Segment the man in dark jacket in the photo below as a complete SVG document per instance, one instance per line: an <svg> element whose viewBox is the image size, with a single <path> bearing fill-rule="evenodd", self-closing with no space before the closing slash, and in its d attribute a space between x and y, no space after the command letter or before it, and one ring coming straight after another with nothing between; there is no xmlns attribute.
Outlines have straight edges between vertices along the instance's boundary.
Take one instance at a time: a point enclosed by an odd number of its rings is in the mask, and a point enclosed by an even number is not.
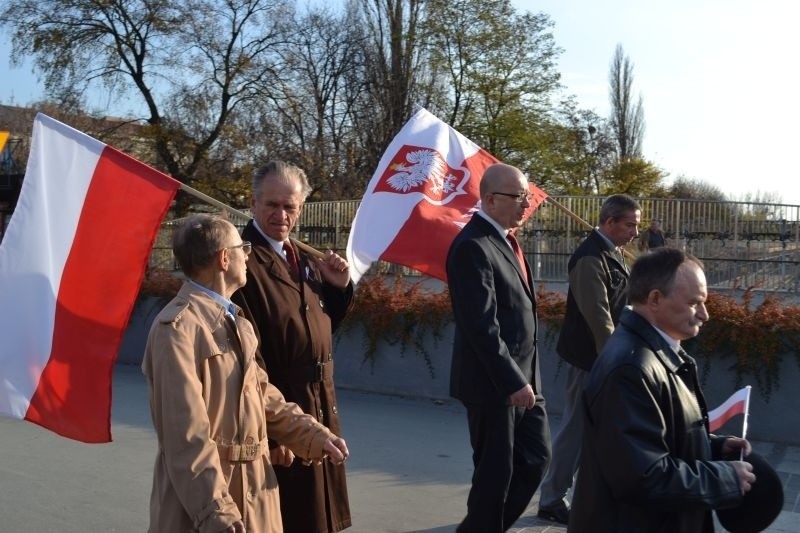
<svg viewBox="0 0 800 533"><path fill-rule="evenodd" d="M652 250L667 245L666 238L661 228L661 221L658 219L652 219L648 228L640 234L638 245L639 250L644 251Z"/></svg>
<svg viewBox="0 0 800 533"><path fill-rule="evenodd" d="M599 216L599 225L576 249L568 263L569 286L566 313L557 344L557 352L566 362L565 404L560 428L553 442L554 455L542 485L538 517L566 524L568 520L569 508L566 497L572 485L580 451L583 415L579 408L585 378L598 354L612 333L626 302L628 267L623 254L623 247L636 237L641 211L638 201L627 195L617 194L608 197L602 205Z"/></svg>
<svg viewBox="0 0 800 533"><path fill-rule="evenodd" d="M680 342L697 335L701 326L708 318L705 302L707 296L706 283L701 263L677 249L660 248L640 257L633 266L629 282L629 297L633 308L624 310L618 326L593 366L583 394L584 418L584 437L568 530L575 533L589 532L668 533L710 532L714 530L711 509L736 506L755 480L750 463L737 460L739 453L750 454L750 442L740 438L709 435L706 405L698 380L695 361L681 349Z"/></svg>
<svg viewBox="0 0 800 533"><path fill-rule="evenodd" d="M232 297L252 323L259 341L260 364L265 367L270 380L283 394L288 401L294 402L337 435L341 432L333 379L332 332L344 317L352 302L353 289L346 260L330 251L321 259L305 254L289 237L311 190L304 172L299 167L274 160L257 171L252 184L252 207L254 218L243 230L242 238L252 243L253 250L247 261L247 284ZM271 458L278 479L284 530L288 533L323 533L339 531L351 525L344 465L325 461L321 464L308 464L296 459L286 447L272 447Z"/></svg>
<svg viewBox="0 0 800 533"><path fill-rule="evenodd" d="M452 243L446 264L449 287L455 319L455 328L449 393L465 405L473 454L474 471L467 503L467 515L456 530L461 533L499 533L510 528L526 508L537 488L550 459L550 433L542 393L537 352L537 323L535 294L530 270L514 235L530 203L531 195L527 180L518 168L498 163L487 168L480 183L481 209L475 213Z"/></svg>

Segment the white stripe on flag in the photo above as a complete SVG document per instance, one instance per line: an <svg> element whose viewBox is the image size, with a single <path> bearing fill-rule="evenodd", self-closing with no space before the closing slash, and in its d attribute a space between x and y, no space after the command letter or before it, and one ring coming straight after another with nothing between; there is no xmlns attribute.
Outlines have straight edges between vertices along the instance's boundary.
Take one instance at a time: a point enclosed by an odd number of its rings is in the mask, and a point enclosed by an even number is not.
<svg viewBox="0 0 800 533"><path fill-rule="evenodd" d="M88 442L106 442L110 440L111 379L114 361L160 224L180 183L120 152L40 113L35 120L31 152L19 200L0 249L0 360L0 414L28 420L70 438Z"/></svg>
<svg viewBox="0 0 800 533"><path fill-rule="evenodd" d="M87 191L105 144L83 135L77 143L73 135L67 136L70 128L44 115L39 115L34 123L29 161L18 203L0 247L0 292L4 301L0 308L0 336L3 340L0 373L8 394L0 394L0 413L20 418L24 416L51 352L57 298L64 266L70 252ZM18 364L25 353L26 365ZM19 333L34 331L39 333L23 335ZM58 179L40 179L44 176L51 176Z"/></svg>
<svg viewBox="0 0 800 533"><path fill-rule="evenodd" d="M455 194L443 195L446 201L429 197L417 187L399 191L375 191L385 174L396 169L398 174L408 172L412 176L414 163L405 160L402 164L392 164L399 152L405 147L413 146L423 151L430 150L437 152L448 166L460 168L464 161L481 151L481 148L422 107L405 124L386 149L368 186L352 224L347 246L347 257L350 264L352 282L357 283L373 262L378 260L395 239L403 226L408 220L417 205L424 201L434 204L446 203L463 192L456 190ZM414 175L411 179L412 183L418 184L430 181L430 175L420 176ZM476 195L473 204L478 200Z"/></svg>
<svg viewBox="0 0 800 533"><path fill-rule="evenodd" d="M748 405L751 387L747 386L737 391L718 407L708 413L709 421L709 429L712 433L718 429L734 416L741 414L746 414L746 410Z"/></svg>

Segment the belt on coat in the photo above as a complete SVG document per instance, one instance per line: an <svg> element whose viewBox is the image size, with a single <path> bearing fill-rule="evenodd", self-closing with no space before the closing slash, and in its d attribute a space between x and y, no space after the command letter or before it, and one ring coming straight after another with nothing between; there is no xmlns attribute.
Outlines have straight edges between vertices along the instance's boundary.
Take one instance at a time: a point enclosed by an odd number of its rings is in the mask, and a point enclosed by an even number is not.
<svg viewBox="0 0 800 533"><path fill-rule="evenodd" d="M263 438L260 442L241 444L224 444L216 443L219 456L224 459L226 459L230 462L251 462L265 454L269 448L267 438Z"/></svg>
<svg viewBox="0 0 800 533"><path fill-rule="evenodd" d="M331 380L333 376L333 362L332 361L318 362L313 365L301 367L295 367L283 369L279 372L267 372L274 382L279 382L296 384L301 383L319 382Z"/></svg>

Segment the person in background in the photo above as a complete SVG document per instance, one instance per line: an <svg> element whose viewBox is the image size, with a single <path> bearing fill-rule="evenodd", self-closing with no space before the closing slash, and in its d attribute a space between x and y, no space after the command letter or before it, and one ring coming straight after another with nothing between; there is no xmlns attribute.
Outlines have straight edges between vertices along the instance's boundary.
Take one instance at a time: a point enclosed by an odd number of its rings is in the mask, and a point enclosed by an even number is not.
<svg viewBox="0 0 800 533"><path fill-rule="evenodd" d="M639 251L645 251L656 248L666 246L667 244L666 238L661 228L661 221L658 219L652 219L648 228L640 234L638 245Z"/></svg>
<svg viewBox="0 0 800 533"><path fill-rule="evenodd" d="M151 412L159 448L155 463L150 506L150 532L198 531L203 532L282 532L277 481L268 455L267 438L274 438L307 460L340 464L349 456L346 442L291 403L287 403L256 362L257 341L251 325L229 299L232 293L245 284L246 261L250 248L230 222L213 215L193 215L175 230L173 252L187 279L176 297L156 316L149 334L142 366L148 384Z"/></svg>
<svg viewBox="0 0 800 533"><path fill-rule="evenodd" d="M584 438L568 529L571 533L650 532L686 533L715 531L711 510L738 505L756 481L752 464L739 460L739 454L750 455L751 443L741 438L709 435L706 404L698 379L696 362L681 348L681 342L696 336L709 317L706 307L707 289L702 263L678 249L663 247L639 257L633 266L628 285L631 308L623 311L619 324L592 368L581 399L585 416Z"/></svg>
<svg viewBox="0 0 800 533"><path fill-rule="evenodd" d="M553 442L554 455L542 485L538 513L539 518L566 524L569 517L568 491L572 486L580 452L583 419L579 401L586 376L598 354L611 334L627 301L626 290L629 271L624 255L624 247L636 237L641 211L638 201L627 195L617 194L608 197L601 207L598 226L576 249L568 262L568 277L569 283L566 312L557 344L557 352L566 365L565 404L560 428Z"/></svg>
<svg viewBox="0 0 800 533"><path fill-rule="evenodd" d="M353 302L353 289L346 260L329 250L323 260L305 253L289 237L302 211L304 203L311 190L304 172L296 166L280 161L272 161L256 171L253 181L251 205L254 218L243 230L241 237L253 243L253 252L248 259L247 284L232 296L253 324L259 342L260 356L259 363L266 369L271 381L286 397L335 433L341 432L333 378L333 333ZM309 464L296 458L290 449L273 442L271 455L279 482L284 530L291 533L324 533L338 531L352 526L344 465L331 462Z"/></svg>
<svg viewBox="0 0 800 533"><path fill-rule="evenodd" d="M455 321L455 328L450 381L450 394L461 401L466 408L474 468L467 504L467 515L457 528L457 532L494 533L506 531L525 510L537 488L550 459L550 434L540 378L537 348L537 321L535 293L529 267L513 234L521 224L531 199L528 181L518 168L498 163L487 168L480 183L481 208L463 228L452 243L447 257L446 268Z"/></svg>

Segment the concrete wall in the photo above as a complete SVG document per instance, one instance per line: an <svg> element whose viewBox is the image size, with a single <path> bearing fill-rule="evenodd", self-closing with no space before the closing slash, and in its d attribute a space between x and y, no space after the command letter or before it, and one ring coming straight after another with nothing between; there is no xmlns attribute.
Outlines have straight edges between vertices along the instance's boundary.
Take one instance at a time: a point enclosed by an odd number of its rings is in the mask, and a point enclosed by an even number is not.
<svg viewBox="0 0 800 533"><path fill-rule="evenodd" d="M363 339L357 331L340 336L335 347L335 378L337 386L380 393L448 400L449 372L453 332L451 326L446 329L438 343L426 339L425 345L432 357L432 369L428 368L423 358L410 347L402 355L399 346L382 346L374 362L364 361ZM745 378L743 383L737 384L733 359L713 359L702 386L710 410L719 405L738 389L748 384L753 385L747 436L755 440L800 444L800 403L794 394L800 385L800 363L790 354L783 357L779 386L767 400L762 394L753 378ZM540 368L548 413L559 415L563 412L564 402L565 371L562 361L555 352L552 338L545 337L540 344ZM718 434L741 435L743 416L736 416ZM699 364L701 369L705 362L700 359Z"/></svg>
<svg viewBox="0 0 800 533"><path fill-rule="evenodd" d="M439 342L429 337L423 343L431 357L430 364L410 346L403 352L399 344L381 346L373 362L365 359L364 339L359 329L335 338L335 379L338 387L386 394L427 398L438 400L449 400L449 373L453 333L452 325L444 330ZM750 409L748 436L756 440L791 443L800 445L800 403L794 393L800 386L800 363L790 354L784 356L779 375L779 385L768 400L762 395L754 379L746 377L743 383L737 384L733 359L713 360L702 385L709 409L716 407L743 385L753 385ZM118 363L140 365L149 328L164 302L151 300L135 308L118 355ZM563 412L565 371L561 360L554 351L553 336L545 335L540 344L540 367L548 412L556 416ZM719 433L741 435L743 416L738 416L729 422ZM703 367L704 361L699 359L698 364Z"/></svg>

